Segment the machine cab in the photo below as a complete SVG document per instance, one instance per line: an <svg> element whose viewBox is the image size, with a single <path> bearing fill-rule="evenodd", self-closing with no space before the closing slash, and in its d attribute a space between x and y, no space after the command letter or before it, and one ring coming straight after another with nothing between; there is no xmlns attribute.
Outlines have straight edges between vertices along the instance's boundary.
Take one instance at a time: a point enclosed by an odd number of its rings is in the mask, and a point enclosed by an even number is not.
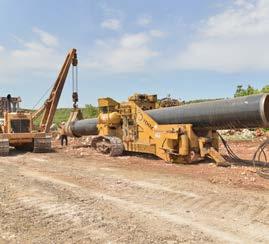
<svg viewBox="0 0 269 244"><path fill-rule="evenodd" d="M12 113L5 113L5 120L4 129L5 133L29 133L31 132L33 127L32 122L32 117L30 113L18 112L14 112L16 113L10 112Z"/></svg>

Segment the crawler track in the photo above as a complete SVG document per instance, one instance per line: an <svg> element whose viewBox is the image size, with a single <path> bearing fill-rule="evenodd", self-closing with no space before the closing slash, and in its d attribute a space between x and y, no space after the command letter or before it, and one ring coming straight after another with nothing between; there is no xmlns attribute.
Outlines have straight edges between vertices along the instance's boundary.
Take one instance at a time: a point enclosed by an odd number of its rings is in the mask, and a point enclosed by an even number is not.
<svg viewBox="0 0 269 244"><path fill-rule="evenodd" d="M0 139L0 157L5 156L7 156L9 153L9 140L7 139Z"/></svg>
<svg viewBox="0 0 269 244"><path fill-rule="evenodd" d="M36 153L46 153L51 151L51 141L52 139L49 135L48 137L42 138L35 138L34 141L33 152Z"/></svg>
<svg viewBox="0 0 269 244"><path fill-rule="evenodd" d="M98 136L94 137L91 144L93 148L99 152L104 154L108 154L109 156L114 157L122 155L124 148L123 144L120 138L108 136Z"/></svg>

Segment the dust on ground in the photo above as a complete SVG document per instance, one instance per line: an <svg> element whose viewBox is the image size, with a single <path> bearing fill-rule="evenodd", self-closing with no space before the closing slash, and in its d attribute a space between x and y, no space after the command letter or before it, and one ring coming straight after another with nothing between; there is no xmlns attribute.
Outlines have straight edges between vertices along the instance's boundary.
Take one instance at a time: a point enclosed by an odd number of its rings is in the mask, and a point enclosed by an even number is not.
<svg viewBox="0 0 269 244"><path fill-rule="evenodd" d="M54 142L55 152L47 154L21 153L13 151L9 157L0 158L0 243L160 243L251 243L258 242L269 243L269 181L258 176L255 168L237 165L230 168L217 167L209 161L196 165L178 165L168 164L163 161L151 156L138 154L127 154L121 157L113 158L99 154L86 146L88 138L82 140L71 140L71 146L61 148L58 141ZM233 141L229 144L239 156L246 158L252 155L260 141L256 140L240 142ZM83 147L76 147L83 144Z"/></svg>
<svg viewBox="0 0 269 244"><path fill-rule="evenodd" d="M269 189L269 180L261 177L257 174L261 167L254 167L252 160L254 154L260 144L268 138L264 137L255 137L250 140L233 139L228 141L229 144L235 154L242 159L249 160L249 164L242 164L231 161L232 165L231 167L217 167L213 161L207 160L200 163L188 164L170 164L152 155L126 152L125 155L115 158L110 157L105 155L101 155L89 147L88 146L91 140L91 137L84 137L82 138L72 138L69 147L61 147L56 140L54 146L58 152L60 151L78 158L88 156L102 159L105 158L110 161L120 161L126 168L131 170L137 168L147 171L158 171L163 172L164 170L170 174L178 174L197 179L206 180L214 184L221 184L230 186L257 189ZM220 142L220 152L223 156L227 154L225 147ZM269 156L269 146L264 150ZM262 157L261 160L266 161ZM265 164L268 167L269 163Z"/></svg>

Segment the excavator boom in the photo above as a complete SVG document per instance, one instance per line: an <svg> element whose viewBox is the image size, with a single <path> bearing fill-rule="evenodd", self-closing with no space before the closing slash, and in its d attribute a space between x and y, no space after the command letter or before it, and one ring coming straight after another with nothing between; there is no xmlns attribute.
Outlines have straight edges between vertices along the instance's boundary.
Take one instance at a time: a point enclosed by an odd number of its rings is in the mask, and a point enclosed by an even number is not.
<svg viewBox="0 0 269 244"><path fill-rule="evenodd" d="M33 114L33 119L35 119L41 115L43 112L43 115L40 124L40 131L43 132L48 133L52 124L53 120L58 104L68 73L69 69L71 65L75 67L77 66L78 62L76 49L71 49L67 56L59 74L52 89L49 97L46 101L42 107Z"/></svg>

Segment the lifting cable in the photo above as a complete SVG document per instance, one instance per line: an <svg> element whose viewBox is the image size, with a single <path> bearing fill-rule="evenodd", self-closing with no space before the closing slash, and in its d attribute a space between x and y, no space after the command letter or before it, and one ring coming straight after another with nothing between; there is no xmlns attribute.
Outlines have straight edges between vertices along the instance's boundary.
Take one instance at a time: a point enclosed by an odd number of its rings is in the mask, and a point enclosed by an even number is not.
<svg viewBox="0 0 269 244"><path fill-rule="evenodd" d="M72 65L72 86L73 94L76 93L77 95L78 91L78 67ZM51 85L44 93L39 99L33 107L32 110L35 110L36 108L48 93L53 87L55 83L52 83Z"/></svg>
<svg viewBox="0 0 269 244"><path fill-rule="evenodd" d="M75 66L72 65L72 91L74 92L78 92L78 67L77 65Z"/></svg>
<svg viewBox="0 0 269 244"><path fill-rule="evenodd" d="M73 107L75 108L77 107L78 97L78 65L72 65L72 91Z"/></svg>
<svg viewBox="0 0 269 244"><path fill-rule="evenodd" d="M34 110L44 98L52 88L54 85L54 83L52 84L51 85L44 93L33 107L32 110Z"/></svg>
<svg viewBox="0 0 269 244"><path fill-rule="evenodd" d="M265 151L265 149L268 145L269 147L269 138L259 145L253 156L252 160L246 160L239 157L235 154L231 148L226 140L217 132L228 154L229 159L232 159L232 161L238 164L241 163L242 165L242 163L247 165L252 164L253 166L257 171L257 174L262 177L266 179L269 179L269 167L267 157ZM262 155L264 157L265 161L263 162L261 162ZM258 167L259 165L259 170L257 170L257 165Z"/></svg>

